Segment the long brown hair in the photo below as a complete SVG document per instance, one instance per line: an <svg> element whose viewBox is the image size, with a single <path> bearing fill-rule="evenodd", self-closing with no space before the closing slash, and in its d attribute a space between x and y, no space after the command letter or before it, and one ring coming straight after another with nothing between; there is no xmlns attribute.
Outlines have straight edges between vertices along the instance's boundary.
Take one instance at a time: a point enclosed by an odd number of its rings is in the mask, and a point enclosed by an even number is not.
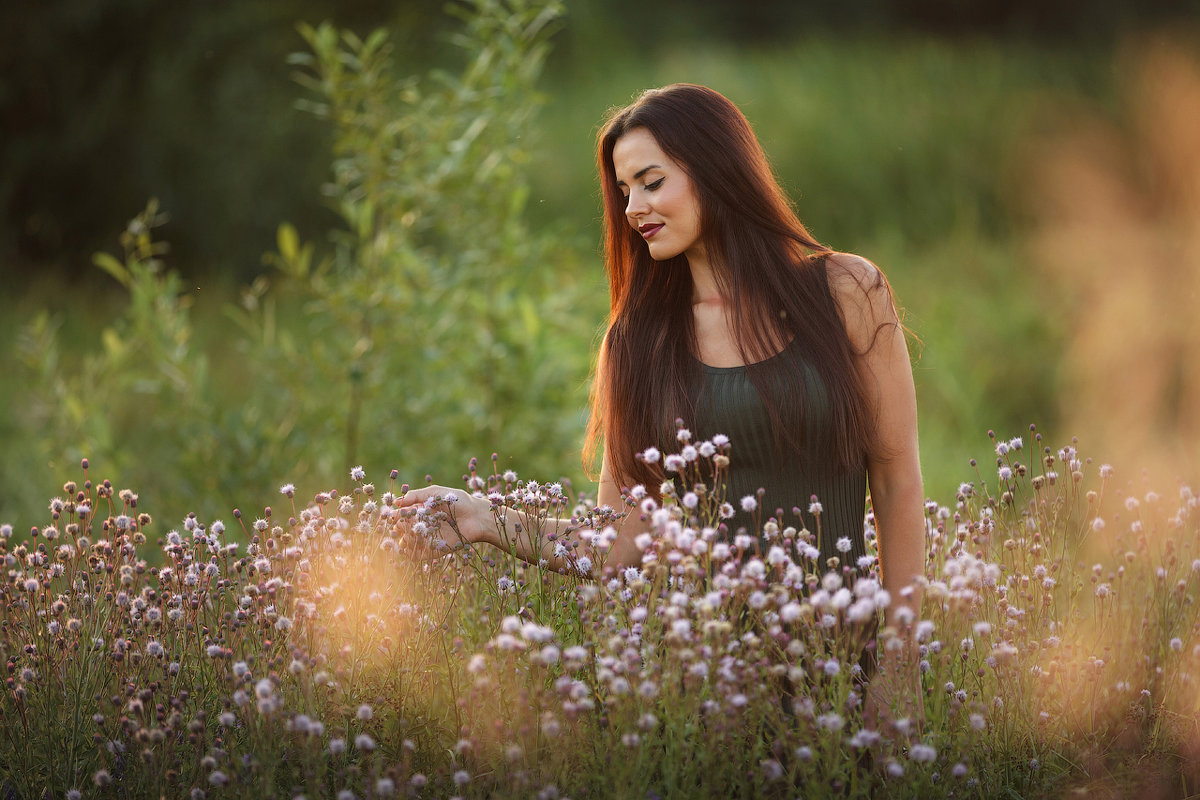
<svg viewBox="0 0 1200 800"><path fill-rule="evenodd" d="M831 252L808 233L780 188L748 121L732 102L712 89L688 83L647 90L632 104L613 113L599 133L597 161L604 204L604 245L611 309L593 386L585 461L590 467L602 442L618 487L642 483L655 492L663 476L659 467L638 461L636 454L647 447L673 443L676 418L691 422L695 411L692 392L700 375L693 318L693 280L684 254L656 263L639 233L626 221L626 201L616 181L612 152L618 139L635 128L647 129L664 152L686 172L697 195L702 235L720 293L728 304L736 345L785 448L798 454L806 401L800 365L786 358L795 374L787 376L787 392L753 366L774 354L781 344L794 340L826 385L832 423L828 441L821 446L838 469L860 469L869 446L869 415L851 344L830 293L823 263L808 254Z"/></svg>

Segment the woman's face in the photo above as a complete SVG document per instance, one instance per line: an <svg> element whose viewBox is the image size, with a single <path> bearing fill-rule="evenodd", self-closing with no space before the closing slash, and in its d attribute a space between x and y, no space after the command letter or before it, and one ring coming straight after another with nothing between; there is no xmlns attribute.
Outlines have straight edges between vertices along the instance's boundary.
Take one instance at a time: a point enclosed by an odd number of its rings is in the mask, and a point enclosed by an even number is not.
<svg viewBox="0 0 1200 800"><path fill-rule="evenodd" d="M684 170L664 153L651 133L644 128L635 128L622 135L615 143L612 156L617 183L626 200L626 217L630 225L639 231L646 243L652 258L659 262L684 253L691 260L704 259L699 206L690 178Z"/></svg>

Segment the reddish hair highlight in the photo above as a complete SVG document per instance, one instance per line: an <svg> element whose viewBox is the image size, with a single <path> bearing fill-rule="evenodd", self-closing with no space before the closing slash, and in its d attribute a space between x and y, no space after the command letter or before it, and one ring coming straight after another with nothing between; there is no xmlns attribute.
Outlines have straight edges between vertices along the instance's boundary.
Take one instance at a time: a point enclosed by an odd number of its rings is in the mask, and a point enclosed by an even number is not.
<svg viewBox="0 0 1200 800"><path fill-rule="evenodd" d="M610 291L610 315L593 385L584 464L592 465L601 444L618 487L641 483L654 493L664 476L658 466L641 463L635 455L648 446L671 446L677 417L690 423L694 416L692 392L700 375L692 310L693 281L684 255L656 263L638 232L626 221L624 197L616 181L612 151L623 134L639 128L649 131L665 154L686 171L697 195L702 235L720 293L727 303L737 346L787 451L798 452L806 399L800 365L792 363L786 392L753 366L774 354L782 344L795 339L828 388L832 424L827 447L830 460L843 469L861 468L870 445L869 415L851 344L830 293L824 262L809 255L831 252L807 232L777 181L747 119L733 103L714 90L691 84L677 84L644 92L634 103L611 114L598 135L597 162L604 206L604 252Z"/></svg>

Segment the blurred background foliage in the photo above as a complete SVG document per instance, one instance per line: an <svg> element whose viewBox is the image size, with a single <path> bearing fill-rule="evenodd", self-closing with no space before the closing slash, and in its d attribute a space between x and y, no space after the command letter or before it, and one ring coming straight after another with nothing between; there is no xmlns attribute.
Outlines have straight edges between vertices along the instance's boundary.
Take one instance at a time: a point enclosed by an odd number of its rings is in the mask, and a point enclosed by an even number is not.
<svg viewBox="0 0 1200 800"><path fill-rule="evenodd" d="M684 80L709 84L736 100L750 118L809 228L828 245L865 254L888 271L914 334L927 492L947 500L991 429L1016 434L1032 420L1052 428L1062 420L1062 342L1079 310L1063 306L1071 294L1038 270L1029 239L1039 208L1030 188L1037 142L1059 135L1075 109L1120 127L1130 123L1115 53L1144 30L1191 30L1197 2L889 0L835 4L612 0L569 3L560 16L526 0L463 3L289 0L243 3L64 0L51 4L5 4L0 11L0 365L0 521L42 521L48 486L74 475L79 456L145 495L159 513L216 516L270 502L276 484L292 480L306 493L342 483L349 465L362 462L377 480L396 467L404 480L456 481L468 458L499 450L523 475L582 479L579 457L591 357L608 302L600 261L593 137L606 110L652 85Z"/></svg>

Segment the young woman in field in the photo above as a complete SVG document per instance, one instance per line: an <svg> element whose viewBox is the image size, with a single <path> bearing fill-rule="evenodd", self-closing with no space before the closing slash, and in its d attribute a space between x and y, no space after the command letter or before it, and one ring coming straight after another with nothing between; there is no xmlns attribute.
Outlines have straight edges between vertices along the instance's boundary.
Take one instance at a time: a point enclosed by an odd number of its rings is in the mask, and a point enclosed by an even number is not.
<svg viewBox="0 0 1200 800"><path fill-rule="evenodd" d="M611 116L599 135L598 164L605 208L605 253L611 300L610 322L599 355L586 453L603 447L597 502L622 509L621 488L641 484L653 492L666 477L661 465L636 457L649 446L676 453L676 419L683 420L698 441L723 433L732 440L726 495L736 507L743 496L762 496L761 520L783 509L781 524L795 524L793 509L818 536L822 562L832 556L853 567L865 553L864 514L868 483L875 517L882 582L894 600L887 613L893 623L902 605L915 605L918 598L905 590L924 570L924 520L913 379L905 340L885 277L859 256L833 252L809 236L779 187L747 120L730 100L706 87L681 84L650 91ZM488 501L436 485L412 491L400 501L406 505L455 493L457 529L465 540L502 546ZM510 544L520 558L563 570L571 566L554 554L556 543L526 525ZM642 553L634 540L647 526L633 514L623 523L605 565L641 565ZM895 654L878 691L894 694L915 672ZM727 522L730 533L744 526L755 534L748 511Z"/></svg>

